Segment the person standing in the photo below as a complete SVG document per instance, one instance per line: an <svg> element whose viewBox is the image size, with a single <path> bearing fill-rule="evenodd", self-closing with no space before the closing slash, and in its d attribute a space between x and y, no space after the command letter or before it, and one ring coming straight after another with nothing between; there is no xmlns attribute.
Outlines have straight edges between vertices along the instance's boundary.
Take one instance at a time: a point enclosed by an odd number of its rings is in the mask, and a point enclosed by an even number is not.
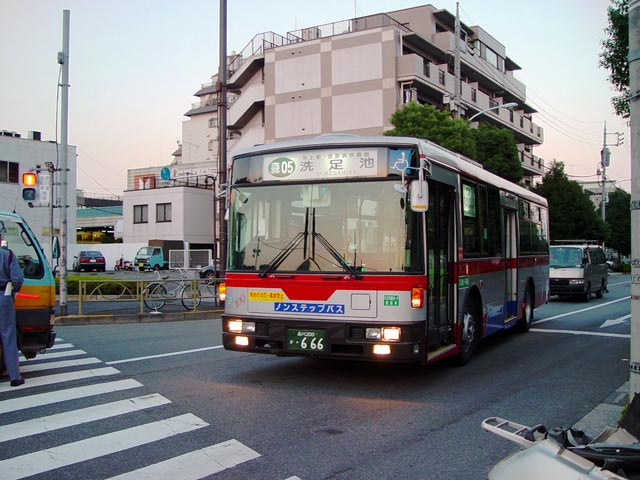
<svg viewBox="0 0 640 480"><path fill-rule="evenodd" d="M16 257L11 250L4 248L0 248L0 334L2 345L2 352L6 368L9 374L11 387L16 387L22 385L25 381L21 376L19 370L19 354L17 346L17 331L14 301L15 295L20 289L24 280L22 271ZM5 244L2 241L2 236L0 233L0 244Z"/></svg>

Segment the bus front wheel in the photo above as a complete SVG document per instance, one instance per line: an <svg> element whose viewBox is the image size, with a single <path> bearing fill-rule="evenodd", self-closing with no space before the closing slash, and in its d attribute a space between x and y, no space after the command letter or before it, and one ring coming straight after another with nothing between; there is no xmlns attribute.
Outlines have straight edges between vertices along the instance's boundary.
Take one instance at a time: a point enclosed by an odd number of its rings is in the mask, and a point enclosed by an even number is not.
<svg viewBox="0 0 640 480"><path fill-rule="evenodd" d="M455 359L455 363L460 366L466 365L470 360L472 356L479 338L480 310L475 300L469 299L465 307L461 326L460 343L460 350Z"/></svg>

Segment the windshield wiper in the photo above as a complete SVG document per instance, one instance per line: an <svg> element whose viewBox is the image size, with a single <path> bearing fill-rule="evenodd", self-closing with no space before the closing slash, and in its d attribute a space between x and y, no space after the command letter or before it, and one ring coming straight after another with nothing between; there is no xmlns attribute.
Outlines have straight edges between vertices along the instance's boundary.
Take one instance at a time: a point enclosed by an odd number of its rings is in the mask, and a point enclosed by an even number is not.
<svg viewBox="0 0 640 480"><path fill-rule="evenodd" d="M350 265L330 243L319 233L313 232L313 238L318 240L340 265L343 269L347 271L354 279L361 279L361 276L352 265Z"/></svg>
<svg viewBox="0 0 640 480"><path fill-rule="evenodd" d="M285 259L297 248L301 241L305 241L304 249L306 253L306 241L308 234L308 211L305 220L305 228L303 232L299 232L281 251L277 256L272 259L266 267L259 272L258 277L263 278L270 272L278 268Z"/></svg>

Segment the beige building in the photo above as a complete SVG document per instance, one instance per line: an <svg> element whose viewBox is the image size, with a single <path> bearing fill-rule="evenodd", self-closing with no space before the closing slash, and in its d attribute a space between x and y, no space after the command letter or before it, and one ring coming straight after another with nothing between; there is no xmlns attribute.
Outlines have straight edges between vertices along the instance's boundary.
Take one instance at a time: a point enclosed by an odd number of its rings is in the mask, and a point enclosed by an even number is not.
<svg viewBox="0 0 640 480"><path fill-rule="evenodd" d="M228 80L227 147L230 154L237 148L289 139L311 137L326 133L342 133L378 135L392 128L391 115L409 101L432 104L440 108L460 111L460 117L469 118L481 112L477 119L511 129L517 142L524 174L529 178L543 173L544 162L533 154L533 148L543 142L543 129L533 122L534 109L526 104L526 87L512 75L519 67L506 53L505 47L479 26L461 25L460 40L456 49L455 15L447 11L427 5L295 30L284 35L271 32L257 34L240 53L232 53L228 58ZM133 210L148 201L149 212L154 211L157 194L149 190L191 182L199 175L199 187L204 186L204 176L217 177L218 159L218 111L217 74L210 83L203 85L194 95L200 99L185 114L189 119L183 122L182 141L169 168L172 174L169 181L161 180L159 166L129 171L129 181L124 199L124 237L140 238L136 231L157 239L153 225L139 225L133 217ZM172 230L170 239L201 243L202 234L214 236L211 225L201 222L202 232ZM184 213L203 210L203 217L211 218L211 204L203 201L191 207L176 198ZM460 60L460 87L459 102L455 97L455 65L456 51ZM163 191L163 203L173 201ZM517 105L513 108L499 108L506 103ZM154 177L141 182L140 175ZM155 220L150 213L147 222L151 224ZM172 189L180 196L182 189Z"/></svg>

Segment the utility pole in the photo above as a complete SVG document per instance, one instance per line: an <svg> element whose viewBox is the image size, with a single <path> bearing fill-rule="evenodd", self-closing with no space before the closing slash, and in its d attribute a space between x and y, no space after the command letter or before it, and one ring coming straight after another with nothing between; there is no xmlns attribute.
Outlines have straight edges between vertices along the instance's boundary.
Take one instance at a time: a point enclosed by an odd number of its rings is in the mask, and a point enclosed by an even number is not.
<svg viewBox="0 0 640 480"><path fill-rule="evenodd" d="M461 98L460 85L461 81L460 64L460 40L461 28L459 14L459 2L456 2L455 30L454 74L455 79L454 92L454 118L461 118Z"/></svg>
<svg viewBox="0 0 640 480"><path fill-rule="evenodd" d="M601 151L601 158L600 165L602 169L602 174L603 178L601 192L601 215L603 222L606 220L606 206L607 200L606 177L606 168L610 166L610 162L611 152L608 146L621 146L624 142L624 134L621 132L607 132L606 126L606 122L604 123L603 142L603 147ZM607 143L607 135L616 135L616 139L615 143Z"/></svg>
<svg viewBox="0 0 640 480"><path fill-rule="evenodd" d="M226 190L227 156L226 134L227 132L227 4L226 0L220 0L219 13L220 17L219 42L219 68L217 89L218 93L218 180L219 192ZM218 231L220 236L219 242L220 248L220 274L223 278L226 268L226 223L225 216L227 204L227 193L225 193L218 203L220 210L218 215L219 227Z"/></svg>
<svg viewBox="0 0 640 480"><path fill-rule="evenodd" d="M60 120L61 138L60 148L61 152L60 172L61 196L61 202L60 206L61 210L60 231L61 238L60 247L60 291L59 306L61 315L67 315L67 220L68 198L67 187L68 183L67 179L68 175L68 108L69 82L69 44L70 10L63 10L63 41L62 52L58 52L58 63L61 64L61 116Z"/></svg>
<svg viewBox="0 0 640 480"><path fill-rule="evenodd" d="M632 186L630 212L631 218L631 329L630 364L630 398L633 399L634 395L640 392L640 103L640 41L640 0L631 0L629 4L629 53L630 109L631 161Z"/></svg>
<svg viewBox="0 0 640 480"><path fill-rule="evenodd" d="M607 141L606 120L604 124L603 143L603 148L601 152L602 181L601 200L601 214L603 222L606 220L605 207L606 209L606 167L609 166L610 158L610 152L607 146Z"/></svg>

